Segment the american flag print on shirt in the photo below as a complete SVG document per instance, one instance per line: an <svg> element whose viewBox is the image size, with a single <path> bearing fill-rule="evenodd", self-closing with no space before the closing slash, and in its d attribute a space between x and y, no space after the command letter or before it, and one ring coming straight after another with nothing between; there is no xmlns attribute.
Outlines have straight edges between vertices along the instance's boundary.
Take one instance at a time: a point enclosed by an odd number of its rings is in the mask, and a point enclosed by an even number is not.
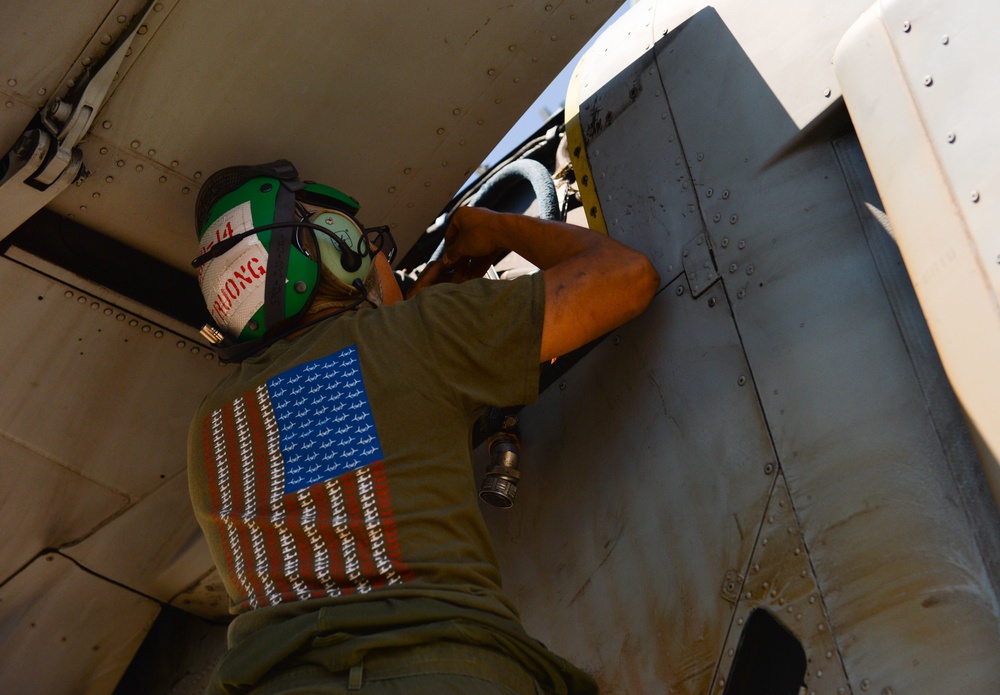
<svg viewBox="0 0 1000 695"><path fill-rule="evenodd" d="M209 501L225 556L225 571L238 594L233 601L238 612L288 601L360 593L405 581L409 574L401 560L381 445L354 345L326 357L288 370L213 413L204 420L203 433Z"/></svg>

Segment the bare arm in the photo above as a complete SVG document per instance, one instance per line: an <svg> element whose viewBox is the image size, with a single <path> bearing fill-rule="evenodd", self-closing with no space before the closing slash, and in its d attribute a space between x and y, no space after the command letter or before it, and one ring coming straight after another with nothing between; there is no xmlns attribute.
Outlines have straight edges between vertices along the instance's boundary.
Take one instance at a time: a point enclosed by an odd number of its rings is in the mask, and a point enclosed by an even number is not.
<svg viewBox="0 0 1000 695"><path fill-rule="evenodd" d="M619 326L642 312L649 304L659 285L659 276L645 255L596 232L572 225L513 214L497 213L479 208L464 207L457 210L447 231L442 267L431 270L430 283L448 272L459 282L482 275L498 252L505 249L516 252L544 271L545 282L545 309L540 361L545 361L575 349Z"/></svg>

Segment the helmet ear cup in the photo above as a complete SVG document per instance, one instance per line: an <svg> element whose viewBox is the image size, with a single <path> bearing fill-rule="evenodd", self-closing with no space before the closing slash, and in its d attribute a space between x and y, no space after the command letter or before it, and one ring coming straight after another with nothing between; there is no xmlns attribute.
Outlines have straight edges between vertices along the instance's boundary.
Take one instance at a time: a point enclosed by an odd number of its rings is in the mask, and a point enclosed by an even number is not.
<svg viewBox="0 0 1000 695"><path fill-rule="evenodd" d="M347 285L352 285L355 280L364 280L371 266L372 261L370 251L367 247L362 230L352 218L342 213L326 211L312 215L309 220L328 231L329 235L317 232L316 237L320 253L320 261L326 268ZM340 244L334 240L333 236L340 240ZM347 246L347 254L343 247Z"/></svg>

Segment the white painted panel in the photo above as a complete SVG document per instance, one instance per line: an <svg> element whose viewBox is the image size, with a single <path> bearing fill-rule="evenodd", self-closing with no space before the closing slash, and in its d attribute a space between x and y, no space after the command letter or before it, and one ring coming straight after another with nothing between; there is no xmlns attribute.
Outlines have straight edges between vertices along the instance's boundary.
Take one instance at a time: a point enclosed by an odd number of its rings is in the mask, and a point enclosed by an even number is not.
<svg viewBox="0 0 1000 695"><path fill-rule="evenodd" d="M86 536L102 522L126 506L128 498L109 490L19 444L0 436L0 528L5 530L0 536L0 584L45 549L58 547Z"/></svg>
<svg viewBox="0 0 1000 695"><path fill-rule="evenodd" d="M164 602L169 602L178 594L194 584L214 567L206 542L193 514L189 498L186 472L182 471L121 515L74 547L65 549L65 553L92 571Z"/></svg>
<svg viewBox="0 0 1000 695"><path fill-rule="evenodd" d="M112 692L160 609L156 603L81 570L63 556L54 554L40 557L0 588L0 693L74 693L100 695Z"/></svg>

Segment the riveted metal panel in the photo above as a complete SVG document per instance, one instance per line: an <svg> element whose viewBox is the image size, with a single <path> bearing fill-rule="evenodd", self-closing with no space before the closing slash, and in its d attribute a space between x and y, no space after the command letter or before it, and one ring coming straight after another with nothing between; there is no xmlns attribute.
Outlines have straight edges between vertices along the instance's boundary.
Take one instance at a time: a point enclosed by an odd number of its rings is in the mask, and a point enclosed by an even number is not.
<svg viewBox="0 0 1000 695"><path fill-rule="evenodd" d="M58 547L85 537L107 519L125 507L129 501L125 496L114 492L44 457L40 453L4 437L0 437L0 478L4 482L0 488L0 528L5 530L0 536L0 582L4 581L43 550Z"/></svg>
<svg viewBox="0 0 1000 695"><path fill-rule="evenodd" d="M89 570L164 602L169 602L177 595L198 582L214 565L205 540L192 512L188 491L186 471L182 471L121 515L74 547L65 549L64 553L73 558ZM169 518L171 523L162 523Z"/></svg>
<svg viewBox="0 0 1000 695"><path fill-rule="evenodd" d="M704 158L690 161L693 177L729 195L709 199L697 188L727 293L810 554L852 686L862 682L912 692L984 692L1000 678L995 659L986 657L1000 646L996 596L965 506L955 506L958 490L915 373L833 146L814 130L803 135L734 35L716 13L707 10L693 17L657 57L684 149L704 152ZM957 641L971 646L958 656L948 647ZM950 672L961 670L964 684L958 688ZM708 95L725 98L725 110ZM714 48L706 59L704 45Z"/></svg>
<svg viewBox="0 0 1000 695"><path fill-rule="evenodd" d="M0 691L7 693L78 693L100 695L112 692L160 609L155 602L87 573L59 554L50 554L38 558L0 588Z"/></svg>
<svg viewBox="0 0 1000 695"><path fill-rule="evenodd" d="M4 397L0 403L0 428L6 437L95 482L139 499L185 468L188 421L204 394L224 374L214 359L206 360L203 349L89 294L83 294L7 261L0 262L0 285L7 300L0 309L0 320L7 328L0 337L0 376L4 385ZM31 498L30 488L18 493Z"/></svg>
<svg viewBox="0 0 1000 695"><path fill-rule="evenodd" d="M580 92L580 121L591 169L592 183L599 197L609 235L648 254L665 285L682 273L681 251L686 244L703 232L703 227L693 188L698 183L691 179L677 135L669 115L669 106L649 49L652 42L652 3L644 3L632 10L601 35L580 65L576 78Z"/></svg>
<svg viewBox="0 0 1000 695"><path fill-rule="evenodd" d="M229 1L212 3L178 2L160 24L136 38L136 53L83 146L86 164L94 173L85 183L54 200L53 209L145 251L181 269L193 254L192 201L182 189L196 191L203 177L224 166L286 157L295 162L303 176L335 185L362 201L361 219L368 224L392 224L399 243L405 250L440 212L441 203L453 195L530 103L615 9L621 0L568 0L556 3L517 2L495 7L453 1L430 4L364 4L347 7L297 0L283 3L280 9Z"/></svg>
<svg viewBox="0 0 1000 695"><path fill-rule="evenodd" d="M800 642L806 656L805 688L813 695L845 695L850 689L820 590L817 584L802 534L783 475L779 473L765 516L747 574L739 579L739 587L732 598L738 603L734 619L714 681L713 692L720 693L724 691L750 615L754 610L765 609ZM754 645L766 651L768 645Z"/></svg>
<svg viewBox="0 0 1000 695"><path fill-rule="evenodd" d="M724 594L729 574L746 572L775 471L774 459L725 298L718 283L694 301L682 277L658 295L647 312L609 337L522 413L522 478L517 502L512 510L486 510L508 591L512 593L529 632L597 677L605 692L644 692L707 693L729 628L733 607Z"/></svg>

